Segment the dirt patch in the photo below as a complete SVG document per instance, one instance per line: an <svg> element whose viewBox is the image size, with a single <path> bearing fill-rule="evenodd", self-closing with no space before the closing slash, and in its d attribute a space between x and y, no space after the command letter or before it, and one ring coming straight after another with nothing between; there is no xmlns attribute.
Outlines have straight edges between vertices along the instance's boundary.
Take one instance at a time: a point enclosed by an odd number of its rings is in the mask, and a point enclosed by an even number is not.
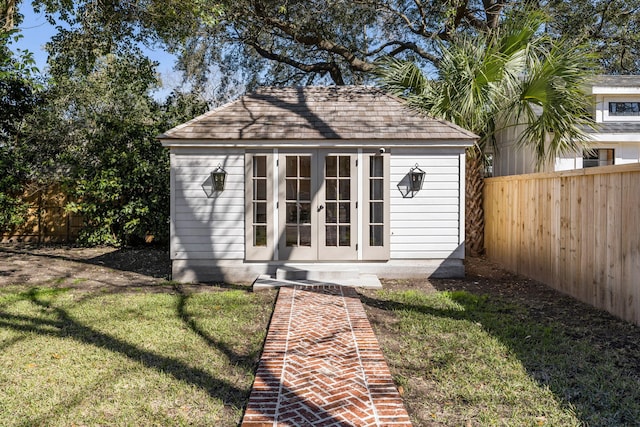
<svg viewBox="0 0 640 427"><path fill-rule="evenodd" d="M82 248L63 246L44 246L12 245L2 244L0 248L0 286L14 284L45 285L87 289L92 290L100 288L123 289L121 290L145 287L155 287L169 281L170 263L167 251L153 248L133 249L119 249L110 247Z"/></svg>

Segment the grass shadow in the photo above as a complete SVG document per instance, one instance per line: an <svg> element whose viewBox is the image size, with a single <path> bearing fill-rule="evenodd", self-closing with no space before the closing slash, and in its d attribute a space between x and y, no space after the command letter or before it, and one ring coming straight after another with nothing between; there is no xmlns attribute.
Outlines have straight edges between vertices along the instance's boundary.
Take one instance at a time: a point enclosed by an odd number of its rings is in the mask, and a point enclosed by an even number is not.
<svg viewBox="0 0 640 427"><path fill-rule="evenodd" d="M174 284L173 288L177 294L178 299L177 304L177 315L188 328L206 342L208 346L214 348L224 354L228 361L233 365L239 366L243 369L249 371L254 372L258 361L259 354L261 350L257 350L246 354L242 354L235 351L228 345L208 333L199 325L197 320L187 309L188 302L192 295L190 291L186 290L185 286ZM237 290L235 286L227 288ZM240 289L244 291L247 289Z"/></svg>
<svg viewBox="0 0 640 427"><path fill-rule="evenodd" d="M119 354L148 368L168 375L179 381L195 386L205 391L209 396L221 400L224 404L242 409L248 397L248 391L241 389L229 382L215 377L205 370L176 359L144 349L78 322L64 309L51 304L38 288L32 288L23 294L26 299L46 313L49 318L42 318L35 315L23 315L8 313L5 309L0 310L0 327L20 333L34 334L63 339L68 339Z"/></svg>

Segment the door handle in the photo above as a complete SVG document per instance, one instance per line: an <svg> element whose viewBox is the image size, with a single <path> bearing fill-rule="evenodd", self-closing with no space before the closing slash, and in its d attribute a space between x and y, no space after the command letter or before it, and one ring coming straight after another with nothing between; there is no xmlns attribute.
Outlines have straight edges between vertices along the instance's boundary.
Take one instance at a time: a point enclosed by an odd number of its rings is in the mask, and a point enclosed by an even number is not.
<svg viewBox="0 0 640 427"><path fill-rule="evenodd" d="M318 206L317 210L319 213L323 208L324 210L324 206L323 205L319 205L319 208Z"/></svg>

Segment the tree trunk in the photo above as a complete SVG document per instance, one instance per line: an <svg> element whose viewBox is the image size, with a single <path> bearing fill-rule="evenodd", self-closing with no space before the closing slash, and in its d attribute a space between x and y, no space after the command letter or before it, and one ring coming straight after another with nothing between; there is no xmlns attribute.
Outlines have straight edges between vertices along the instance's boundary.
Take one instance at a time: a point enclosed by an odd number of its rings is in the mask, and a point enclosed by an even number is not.
<svg viewBox="0 0 640 427"><path fill-rule="evenodd" d="M484 167L482 153L475 145L467 150L466 156L465 205L465 246L466 254L472 256L480 256L484 251L484 211L483 207Z"/></svg>

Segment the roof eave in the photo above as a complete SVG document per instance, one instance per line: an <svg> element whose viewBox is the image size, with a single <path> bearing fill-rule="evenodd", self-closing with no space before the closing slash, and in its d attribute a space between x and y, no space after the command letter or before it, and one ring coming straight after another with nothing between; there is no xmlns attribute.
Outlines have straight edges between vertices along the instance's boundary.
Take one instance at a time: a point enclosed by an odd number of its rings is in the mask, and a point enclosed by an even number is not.
<svg viewBox="0 0 640 427"><path fill-rule="evenodd" d="M186 139L170 138L159 138L162 145L168 148L212 148L217 149L240 148L252 149L267 148L326 148L330 147L343 148L378 148L382 145L391 148L466 148L474 145L478 138L464 138L448 139L444 138L406 139L330 139L298 140L288 139L284 140L246 139Z"/></svg>

